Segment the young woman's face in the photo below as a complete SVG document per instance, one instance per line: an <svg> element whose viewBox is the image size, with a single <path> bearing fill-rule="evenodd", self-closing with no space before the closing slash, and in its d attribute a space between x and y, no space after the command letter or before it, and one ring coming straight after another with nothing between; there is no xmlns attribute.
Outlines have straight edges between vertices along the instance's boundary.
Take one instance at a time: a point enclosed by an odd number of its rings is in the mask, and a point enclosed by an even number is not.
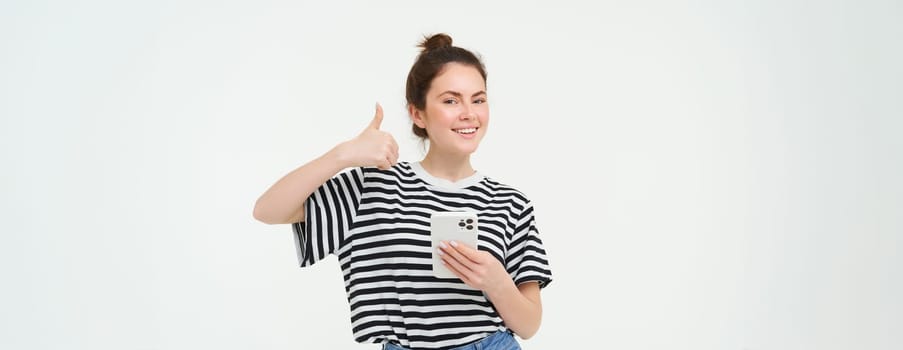
<svg viewBox="0 0 903 350"><path fill-rule="evenodd" d="M488 128L489 112L485 82L478 70L474 67L457 63L448 63L434 79L426 96L425 111L413 110L412 115L415 123L420 127L426 129L429 136L431 148L436 147L443 153L469 155L475 151Z"/></svg>

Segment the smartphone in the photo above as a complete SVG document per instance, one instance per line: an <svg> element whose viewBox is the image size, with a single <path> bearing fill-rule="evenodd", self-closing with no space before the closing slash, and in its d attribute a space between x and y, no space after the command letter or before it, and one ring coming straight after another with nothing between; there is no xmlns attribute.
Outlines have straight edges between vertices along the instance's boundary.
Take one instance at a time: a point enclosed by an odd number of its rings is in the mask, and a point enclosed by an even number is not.
<svg viewBox="0 0 903 350"><path fill-rule="evenodd" d="M436 278L458 278L449 269L442 264L441 260L441 256L437 253L439 249L439 243L443 241L447 242L453 240L460 243L466 244L472 248L476 249L478 241L478 217L475 212L461 211L450 211L432 213L430 231L432 243L433 273Z"/></svg>

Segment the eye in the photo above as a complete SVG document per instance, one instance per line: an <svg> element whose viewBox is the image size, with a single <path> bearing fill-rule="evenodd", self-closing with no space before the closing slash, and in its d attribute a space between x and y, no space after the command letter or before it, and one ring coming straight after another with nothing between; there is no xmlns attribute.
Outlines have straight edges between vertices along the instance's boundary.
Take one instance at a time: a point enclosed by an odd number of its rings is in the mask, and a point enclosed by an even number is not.
<svg viewBox="0 0 903 350"><path fill-rule="evenodd" d="M452 99L447 99L443 101L443 103L448 104L456 104L457 102L456 100Z"/></svg>
<svg viewBox="0 0 903 350"><path fill-rule="evenodd" d="M482 104L487 102L485 98L480 98L482 99L478 99L473 102L476 104Z"/></svg>

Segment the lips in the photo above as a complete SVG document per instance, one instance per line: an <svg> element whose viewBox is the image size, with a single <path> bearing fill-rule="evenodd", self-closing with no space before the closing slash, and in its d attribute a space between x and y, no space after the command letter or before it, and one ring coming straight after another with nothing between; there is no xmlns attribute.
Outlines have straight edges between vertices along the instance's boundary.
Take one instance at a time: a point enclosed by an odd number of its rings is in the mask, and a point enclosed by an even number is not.
<svg viewBox="0 0 903 350"><path fill-rule="evenodd" d="M467 128L463 128L453 129L453 131L458 132L456 133L467 135L474 134L478 129L478 127L471 127Z"/></svg>

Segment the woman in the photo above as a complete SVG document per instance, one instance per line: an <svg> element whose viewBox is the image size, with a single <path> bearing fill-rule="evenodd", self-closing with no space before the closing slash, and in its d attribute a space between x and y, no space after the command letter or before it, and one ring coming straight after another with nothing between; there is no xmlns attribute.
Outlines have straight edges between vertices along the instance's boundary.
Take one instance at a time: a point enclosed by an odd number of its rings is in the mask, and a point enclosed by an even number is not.
<svg viewBox="0 0 903 350"><path fill-rule="evenodd" d="M374 119L357 137L336 146L327 153L284 176L259 198L254 209L254 218L269 224L292 223L300 265L306 267L331 254L337 254L345 280L355 340L362 343L381 343L384 349L476 349L520 349L513 334L527 340L539 327L542 312L540 289L551 282L551 273L535 223L532 204L520 191L476 172L469 161L489 126L485 67L472 52L452 45L450 36L438 33L421 42L422 51L408 74L406 96L414 134L429 142L428 154L419 162L398 162L398 147L391 134L378 130L384 114L378 104ZM454 241L442 242L434 252L431 245L430 218L433 213L464 210L478 213L478 248ZM457 278L436 278L432 272L434 253Z"/></svg>

